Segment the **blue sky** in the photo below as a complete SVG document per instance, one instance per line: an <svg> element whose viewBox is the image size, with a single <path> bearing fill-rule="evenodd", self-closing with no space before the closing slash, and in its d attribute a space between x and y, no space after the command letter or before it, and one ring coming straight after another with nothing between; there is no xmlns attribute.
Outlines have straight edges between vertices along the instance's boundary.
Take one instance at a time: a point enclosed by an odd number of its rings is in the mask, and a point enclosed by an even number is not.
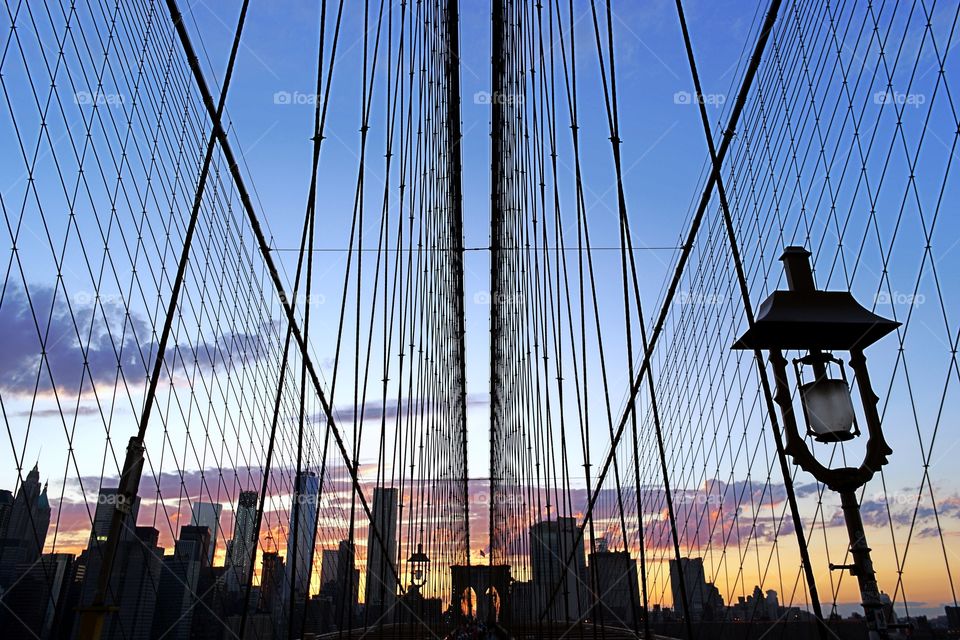
<svg viewBox="0 0 960 640"><path fill-rule="evenodd" d="M625 3L616 10L616 34L624 148L625 181L635 242L650 249L637 253L651 307L675 252L704 163L705 148L696 107L676 95L692 90L674 6L670 3ZM230 96L230 119L277 247L296 247L308 179L318 12L314 6L270 3L252 6ZM352 185L356 179L360 92L362 13L357 7L346 13L320 173L320 246L345 248L352 197ZM480 247L489 245L489 107L480 96L489 89L489 5L466 1L461 8L462 103L465 247ZM617 246L615 191L595 53L588 5L578 6L582 120L588 205L595 245ZM695 3L688 8L707 94L719 95L709 109L718 122L731 85L739 79L736 69L757 8L740 3ZM481 302L489 287L489 255L484 252L470 252L465 261L469 388L472 393L485 393L488 386L488 306ZM196 3L189 15L219 76L235 25L235 15L219 5ZM342 273L343 255L319 254L316 269ZM486 416L478 409L471 417L471 435L485 440ZM370 156L382 157L382 125L378 132L375 106ZM598 269L619 268L619 254L610 251L597 256ZM339 289L323 290L325 280L320 278L320 291L329 300L339 299ZM485 469L487 461L479 449L470 469ZM291 104L274 104L277 93L289 94ZM296 254L286 253L288 274L292 272ZM376 160L371 163L370 175L383 177ZM381 106L386 90L381 84L379 97ZM325 350L318 339L318 353Z"/></svg>

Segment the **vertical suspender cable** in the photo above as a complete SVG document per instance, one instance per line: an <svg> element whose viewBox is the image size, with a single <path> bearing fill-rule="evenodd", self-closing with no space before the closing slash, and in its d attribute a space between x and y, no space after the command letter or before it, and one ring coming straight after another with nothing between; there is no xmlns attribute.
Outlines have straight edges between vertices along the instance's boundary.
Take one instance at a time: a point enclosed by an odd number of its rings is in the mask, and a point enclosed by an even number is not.
<svg viewBox="0 0 960 640"><path fill-rule="evenodd" d="M460 489L463 493L463 511L466 555L465 563L469 568L470 562L469 508L469 480L467 464L467 444L466 403L464 267L462 191L461 106L460 52L459 39L459 0L447 0L445 21L446 29L447 140L448 144L447 162L449 196L452 209L452 259L455 301L456 327L456 343L459 384L458 412L459 424L454 427L460 431L460 441L463 466Z"/></svg>

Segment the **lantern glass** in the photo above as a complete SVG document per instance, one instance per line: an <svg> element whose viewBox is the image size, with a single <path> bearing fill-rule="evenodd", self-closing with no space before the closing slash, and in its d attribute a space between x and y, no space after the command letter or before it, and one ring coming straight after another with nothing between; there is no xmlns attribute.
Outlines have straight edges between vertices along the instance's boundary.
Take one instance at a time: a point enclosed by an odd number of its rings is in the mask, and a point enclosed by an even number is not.
<svg viewBox="0 0 960 640"><path fill-rule="evenodd" d="M412 581L415 586L420 587L424 586L425 580L425 574L424 569L417 565L416 564L413 570Z"/></svg>
<svg viewBox="0 0 960 640"><path fill-rule="evenodd" d="M831 443L846 441L855 437L855 413L847 382L842 379L822 378L805 384L800 387L800 395L810 431L816 441Z"/></svg>

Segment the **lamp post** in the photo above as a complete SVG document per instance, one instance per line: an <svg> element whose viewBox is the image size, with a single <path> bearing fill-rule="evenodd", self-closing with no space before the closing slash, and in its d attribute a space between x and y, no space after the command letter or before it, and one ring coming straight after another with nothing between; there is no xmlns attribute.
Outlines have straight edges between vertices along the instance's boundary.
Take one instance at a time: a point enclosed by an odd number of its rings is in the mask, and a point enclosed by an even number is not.
<svg viewBox="0 0 960 640"><path fill-rule="evenodd" d="M896 329L900 323L875 315L859 304L848 291L821 291L815 287L807 249L795 246L786 248L782 256L789 289L775 291L762 303L754 325L734 343L733 349L768 350L776 387L775 400L781 411L785 436L785 451L794 462L832 490L840 494L853 564L839 566L831 565L830 569L846 569L857 578L870 639L875 640L887 637L888 628L863 525L856 493L887 462L892 450L884 439L877 404L879 399L873 391L867 370L864 349ZM833 353L845 351L849 353L849 366L855 377L867 434L864 459L858 467L828 468L818 461L799 431L784 350L796 350L806 354L792 361L807 435L822 443L836 443L850 440L861 435L843 360ZM808 382L804 376L808 369L813 375Z"/></svg>
<svg viewBox="0 0 960 640"><path fill-rule="evenodd" d="M413 553L407 561L410 566L411 583L417 592L425 585L430 561L429 557L424 553L422 543L418 543L416 552Z"/></svg>

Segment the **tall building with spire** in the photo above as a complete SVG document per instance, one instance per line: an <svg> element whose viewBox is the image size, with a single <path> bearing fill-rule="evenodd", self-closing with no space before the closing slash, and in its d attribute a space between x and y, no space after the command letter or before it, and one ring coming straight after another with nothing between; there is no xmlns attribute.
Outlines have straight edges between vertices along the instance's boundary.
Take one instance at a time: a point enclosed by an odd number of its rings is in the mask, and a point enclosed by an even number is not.
<svg viewBox="0 0 960 640"><path fill-rule="evenodd" d="M254 535L256 527L258 495L256 491L242 491L239 496L237 506L234 515L234 525L233 536L227 545L226 568L226 585L229 591L238 592L245 588L254 550Z"/></svg>
<svg viewBox="0 0 960 640"><path fill-rule="evenodd" d="M17 565L23 564L32 565L41 555L50 522L51 511L47 495L47 487L40 484L38 467L36 463L18 490L10 509L4 538L0 540L0 586L5 586L16 572Z"/></svg>

